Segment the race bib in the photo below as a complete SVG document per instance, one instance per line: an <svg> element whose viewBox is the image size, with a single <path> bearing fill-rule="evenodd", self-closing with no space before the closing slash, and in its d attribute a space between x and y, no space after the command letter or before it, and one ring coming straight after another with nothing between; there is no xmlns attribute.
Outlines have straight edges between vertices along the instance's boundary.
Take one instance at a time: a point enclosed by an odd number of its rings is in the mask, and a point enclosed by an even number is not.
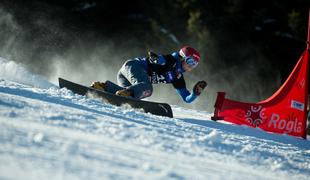
<svg viewBox="0 0 310 180"><path fill-rule="evenodd" d="M165 76L156 74L153 74L151 77L151 82L154 84L163 83L167 83L166 78L165 80Z"/></svg>

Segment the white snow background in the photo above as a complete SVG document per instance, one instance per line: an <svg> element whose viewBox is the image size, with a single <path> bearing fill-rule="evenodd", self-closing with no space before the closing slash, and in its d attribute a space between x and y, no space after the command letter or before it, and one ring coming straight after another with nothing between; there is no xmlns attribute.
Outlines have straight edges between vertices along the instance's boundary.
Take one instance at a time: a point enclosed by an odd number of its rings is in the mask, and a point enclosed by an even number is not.
<svg viewBox="0 0 310 180"><path fill-rule="evenodd" d="M0 179L125 179L282 179L310 179L310 141L286 135L268 133L261 130L243 126L239 126L210 120L213 113L183 108L179 106L173 105L174 118L167 118L144 113L127 107L118 107L104 103L97 99L88 99L65 89L61 89L41 77L30 72L20 64L0 58Z"/></svg>

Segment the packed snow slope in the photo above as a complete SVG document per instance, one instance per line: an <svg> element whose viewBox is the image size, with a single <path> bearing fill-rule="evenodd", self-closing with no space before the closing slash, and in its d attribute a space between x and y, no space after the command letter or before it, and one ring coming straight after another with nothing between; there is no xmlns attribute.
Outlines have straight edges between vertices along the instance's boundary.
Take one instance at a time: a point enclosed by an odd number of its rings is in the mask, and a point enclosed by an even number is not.
<svg viewBox="0 0 310 180"><path fill-rule="evenodd" d="M257 129L211 121L210 119L211 113L187 109L173 105L174 118L159 117L126 107L117 107L102 102L98 99L87 99L82 96L76 95L65 89L60 89L39 76L32 74L20 65L0 58L0 179L163 179L304 179L310 179L310 141L284 135L267 133Z"/></svg>

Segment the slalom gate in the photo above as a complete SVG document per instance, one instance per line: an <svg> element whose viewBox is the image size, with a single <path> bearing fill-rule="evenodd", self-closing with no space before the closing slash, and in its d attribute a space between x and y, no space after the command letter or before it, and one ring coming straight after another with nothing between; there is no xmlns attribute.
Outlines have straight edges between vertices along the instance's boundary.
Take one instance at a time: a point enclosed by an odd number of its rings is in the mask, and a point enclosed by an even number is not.
<svg viewBox="0 0 310 180"><path fill-rule="evenodd" d="M269 132L292 135L306 139L307 112L308 100L309 76L309 62L310 40L310 10L309 12L308 32L307 41L307 47L302 54L290 75L281 87L272 96L267 99L257 103L248 103L236 101L225 98L225 92L218 92L216 101L214 106L215 108L214 115L211 120L224 120L235 124L256 127Z"/></svg>

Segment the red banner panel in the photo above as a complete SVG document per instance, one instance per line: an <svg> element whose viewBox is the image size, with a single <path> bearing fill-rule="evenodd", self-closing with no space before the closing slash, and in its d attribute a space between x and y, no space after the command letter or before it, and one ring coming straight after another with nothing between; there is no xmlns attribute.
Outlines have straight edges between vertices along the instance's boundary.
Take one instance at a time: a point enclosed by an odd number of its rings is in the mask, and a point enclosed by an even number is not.
<svg viewBox="0 0 310 180"><path fill-rule="evenodd" d="M256 103L247 103L230 100L225 98L225 92L219 92L216 100L214 116L211 118L214 120L222 119L229 122L241 125L247 125L253 127L257 127L266 131L301 137L306 138L307 105L308 101L308 87L309 55L309 51L305 50L287 80L275 94L266 100Z"/></svg>

